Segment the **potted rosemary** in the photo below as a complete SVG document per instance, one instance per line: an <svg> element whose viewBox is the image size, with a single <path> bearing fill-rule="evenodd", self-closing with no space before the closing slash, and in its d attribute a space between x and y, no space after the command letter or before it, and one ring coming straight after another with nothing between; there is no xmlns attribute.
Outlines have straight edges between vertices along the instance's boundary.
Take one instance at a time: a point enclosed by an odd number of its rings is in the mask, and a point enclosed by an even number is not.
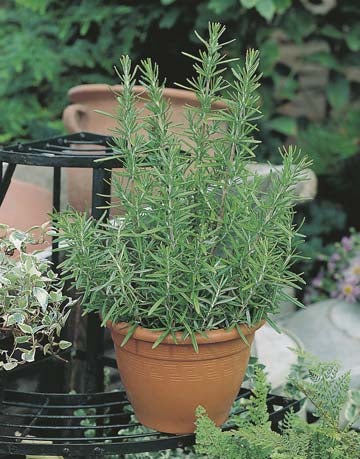
<svg viewBox="0 0 360 459"><path fill-rule="evenodd" d="M300 278L289 269L296 258L297 230L293 224L294 204L296 200L295 185L305 179L304 170L309 164L294 148L281 152L284 168L274 170L267 178L250 171L257 142L253 137L259 113L257 89L260 77L257 72L259 62L257 50L248 51L244 65L236 65L231 69L232 79L226 80L223 74L232 60L226 57L220 40L225 28L217 24L210 24L208 41L198 36L205 48L192 58L196 75L185 89L195 92L200 107L184 107L188 128L173 131L170 119L171 107L163 95L164 84L159 82L157 65L147 59L133 69L129 57L121 57L119 74L123 90L118 96L117 126L114 137L114 153L125 166L120 180L113 180L112 202L119 201L127 212L110 223L97 222L82 214L70 211L55 216L59 241L65 241L67 256L62 266L63 275L75 278L74 286L83 293L84 310L98 312L112 332L120 375L139 422L163 432L182 433L194 431L195 408L201 404L218 425L225 421L244 376L255 331L274 313L285 292L283 287L298 285ZM146 116L136 108L139 95L133 91L139 71L139 84L147 89ZM187 147L186 154L181 151L185 143Z"/></svg>
<svg viewBox="0 0 360 459"><path fill-rule="evenodd" d="M37 350L43 354L55 354L71 345L68 341L60 340L60 333L70 313L70 306L73 302L62 293L63 283L51 269L49 261L38 257L35 253L26 253L27 249L34 245L44 243L45 226L25 232L12 229L5 225L0 225L0 339L1 343L0 354L0 370L9 371L22 364L34 361ZM40 236L35 236L35 230L40 230Z"/></svg>

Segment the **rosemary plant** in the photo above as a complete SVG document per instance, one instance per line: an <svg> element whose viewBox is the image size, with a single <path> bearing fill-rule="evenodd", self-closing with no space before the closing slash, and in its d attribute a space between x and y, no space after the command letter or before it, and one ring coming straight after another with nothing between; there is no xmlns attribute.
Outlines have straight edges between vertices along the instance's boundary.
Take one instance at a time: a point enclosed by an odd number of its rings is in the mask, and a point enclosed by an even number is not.
<svg viewBox="0 0 360 459"><path fill-rule="evenodd" d="M159 67L149 59L144 59L139 67L132 67L129 56L121 57L119 75L123 90L118 95L117 127L113 136L114 153L124 168L113 181L112 206L122 205L124 216L109 224L72 212L56 215L56 226L60 240L66 242L67 257L62 266L64 275L75 279L74 284L83 294L83 301L86 311L99 311L104 321L125 321L132 325L129 335L139 326L163 332L156 345L170 333L175 340L175 331L190 337L196 349L196 334L219 328L231 329L245 323L251 326L264 319L271 321L269 314L274 313L283 296L291 300L284 291L285 286L297 286L303 281L290 270L295 260L298 230L293 224L296 183L305 179L304 170L310 163L293 147L282 150L283 168L281 172L274 170L269 177L261 177L250 171L249 164L254 160L257 141L253 137L260 114L258 91L260 77L258 73L259 55L256 50L248 50L243 66L227 58L221 40L226 28L215 22L209 25L209 36L207 40L196 34L204 48L195 56L183 53L194 61L195 77L188 79L188 89L195 92L200 107L185 106L186 127L171 123L171 106L163 96L164 83L159 83ZM138 97L132 89L138 80L144 87L144 94ZM139 98L146 101L146 112L141 112L137 104ZM230 65L232 78L228 80L224 76Z"/></svg>

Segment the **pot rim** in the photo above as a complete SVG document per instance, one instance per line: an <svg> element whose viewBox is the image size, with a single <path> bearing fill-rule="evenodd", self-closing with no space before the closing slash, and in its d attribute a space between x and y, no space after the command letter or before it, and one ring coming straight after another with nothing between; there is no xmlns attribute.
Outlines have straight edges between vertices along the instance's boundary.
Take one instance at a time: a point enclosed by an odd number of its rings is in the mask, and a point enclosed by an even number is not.
<svg viewBox="0 0 360 459"><path fill-rule="evenodd" d="M235 327L230 331L224 329L212 330L206 331L207 338L197 332L195 335L198 344L210 344L238 339L243 339ZM156 331L138 326L132 335L131 338L141 341L153 343L160 337L163 332ZM126 335L130 328L129 324L125 322L113 323L109 320L108 320L105 325L114 333L124 336ZM181 339L183 332L176 332L175 335L177 340L177 344L174 342L173 338L170 334L162 340L161 344L179 345L193 345L190 337L186 338L185 340ZM250 328L245 324L240 324L240 327L245 337L251 335L258 329L264 325L266 321L263 319L257 324Z"/></svg>
<svg viewBox="0 0 360 459"><path fill-rule="evenodd" d="M75 86L71 88L68 92L68 97L71 102L75 103L80 102L76 99L78 95L79 96L84 97L88 94L91 96L112 92L117 92L121 91L122 85L113 85L102 83L97 83L93 84L84 84ZM170 97L174 100L181 100L188 99L188 102L192 102L194 103L198 102L195 92L188 90L169 87L165 87L164 90L164 97ZM144 87L140 85L135 85L134 90L135 94L140 94L144 91ZM224 103L219 101L214 102L214 108L224 108L226 107Z"/></svg>

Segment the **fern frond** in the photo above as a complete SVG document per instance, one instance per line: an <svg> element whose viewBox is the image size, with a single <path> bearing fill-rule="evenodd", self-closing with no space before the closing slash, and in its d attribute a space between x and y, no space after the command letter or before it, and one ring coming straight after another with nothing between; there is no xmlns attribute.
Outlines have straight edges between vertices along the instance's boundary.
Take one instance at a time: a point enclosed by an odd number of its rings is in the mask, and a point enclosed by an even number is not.
<svg viewBox="0 0 360 459"><path fill-rule="evenodd" d="M263 371L256 371L254 395L250 402L247 419L236 417L237 429L223 434L206 416L203 409L200 413L198 434L201 447L198 451L210 458L219 459L347 459L360 459L360 435L354 431L342 430L338 427L337 417L342 406L349 382L348 372L339 376L339 366L335 363L322 363L307 355L303 355L303 362L309 364L307 381L294 381L317 405L318 413L320 417L319 421L313 424L308 424L300 418L293 411L287 414L282 424L282 435L272 432L269 426L266 399L267 389Z"/></svg>

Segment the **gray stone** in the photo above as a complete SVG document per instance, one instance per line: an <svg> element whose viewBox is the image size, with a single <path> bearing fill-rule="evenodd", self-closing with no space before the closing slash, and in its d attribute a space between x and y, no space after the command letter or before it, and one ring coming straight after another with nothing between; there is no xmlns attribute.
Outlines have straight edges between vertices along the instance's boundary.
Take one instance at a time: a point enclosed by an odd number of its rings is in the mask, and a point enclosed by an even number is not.
<svg viewBox="0 0 360 459"><path fill-rule="evenodd" d="M316 196L317 190L317 179L315 173L310 169L306 169L304 172L304 180L297 183L295 191L297 196L301 198L302 201L312 199ZM281 173L283 166L275 166L270 164L260 163L252 163L248 166L248 170L258 175L262 176L266 176L275 171Z"/></svg>
<svg viewBox="0 0 360 459"><path fill-rule="evenodd" d="M286 382L292 365L297 362L297 356L293 349L304 347L299 339L290 332L284 329L279 333L273 329L270 325L266 324L256 332L252 348L252 355L257 357L259 362L266 366L267 379L271 386L273 391L278 391L283 387Z"/></svg>
<svg viewBox="0 0 360 459"><path fill-rule="evenodd" d="M360 387L360 304L350 304L340 300L328 300L309 306L304 310L296 312L290 317L284 318L282 325L299 337L305 349L322 360L335 360L339 362L344 370L352 370L352 383L353 387Z"/></svg>

